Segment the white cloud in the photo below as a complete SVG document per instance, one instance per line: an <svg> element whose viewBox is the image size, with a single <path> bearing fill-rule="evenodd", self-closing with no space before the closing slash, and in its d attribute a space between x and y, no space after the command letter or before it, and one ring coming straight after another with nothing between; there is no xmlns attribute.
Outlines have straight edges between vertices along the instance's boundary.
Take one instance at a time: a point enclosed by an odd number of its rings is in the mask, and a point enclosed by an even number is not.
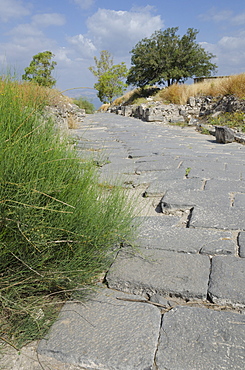
<svg viewBox="0 0 245 370"><path fill-rule="evenodd" d="M32 23L37 26L47 27L50 26L61 26L65 24L66 22L65 18L63 15L56 13L47 13L43 14L38 14L33 16L32 19Z"/></svg>
<svg viewBox="0 0 245 370"><path fill-rule="evenodd" d="M242 13L236 16L232 17L231 21L236 25L245 25L245 12Z"/></svg>
<svg viewBox="0 0 245 370"><path fill-rule="evenodd" d="M66 49L68 48L62 47L61 47L56 50L55 49L54 55L55 53L55 59L57 62L61 62L67 64L69 64L73 61L68 57L69 52L70 51Z"/></svg>
<svg viewBox="0 0 245 370"><path fill-rule="evenodd" d="M7 33L10 35L11 35L17 39L22 38L20 37L30 36L35 37L39 37L43 35L42 31L37 28L32 24L20 24L12 29L12 30Z"/></svg>
<svg viewBox="0 0 245 370"><path fill-rule="evenodd" d="M75 3L81 7L83 9L87 9L91 7L94 3L94 0L74 0L74 4Z"/></svg>
<svg viewBox="0 0 245 370"><path fill-rule="evenodd" d="M222 75L237 74L245 72L244 60L245 58L245 31L241 31L235 36L224 36L219 40L217 44L203 43L202 42L202 46L207 50L213 53L217 57L214 61L218 66L218 75Z"/></svg>
<svg viewBox="0 0 245 370"><path fill-rule="evenodd" d="M28 3L23 4L23 2L19 0L0 0L0 20L4 22L8 21L12 18L19 18L30 14L30 6Z"/></svg>
<svg viewBox="0 0 245 370"><path fill-rule="evenodd" d="M229 20L231 19L233 12L229 10L218 10L217 8L213 7L207 12L207 13L199 15L199 18L205 21L210 21L219 22Z"/></svg>
<svg viewBox="0 0 245 370"><path fill-rule="evenodd" d="M70 44L74 46L79 55L83 57L89 57L93 56L96 51L96 48L92 41L88 38L81 34L71 37L68 37L67 40Z"/></svg>
<svg viewBox="0 0 245 370"><path fill-rule="evenodd" d="M245 48L245 30L238 35L236 36L226 36L222 37L218 43L218 46L224 50L227 51L232 51L237 50L237 52L241 53L242 56L242 53L244 58Z"/></svg>
<svg viewBox="0 0 245 370"><path fill-rule="evenodd" d="M143 38L151 35L154 31L162 28L163 24L160 15L154 16L151 12L153 8L148 6L143 8L138 11L119 11L104 9L98 9L98 11L87 20L88 34L91 39L92 39L98 50L107 49L115 55L122 55L129 52L135 44Z"/></svg>

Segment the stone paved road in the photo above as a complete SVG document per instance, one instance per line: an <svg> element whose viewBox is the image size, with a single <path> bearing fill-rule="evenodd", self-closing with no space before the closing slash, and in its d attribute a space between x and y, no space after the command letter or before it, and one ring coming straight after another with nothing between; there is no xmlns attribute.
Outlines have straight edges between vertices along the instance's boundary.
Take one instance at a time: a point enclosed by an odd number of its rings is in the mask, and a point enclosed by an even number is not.
<svg viewBox="0 0 245 370"><path fill-rule="evenodd" d="M41 341L38 348L39 354L53 357L57 360L87 369L114 370L156 370L245 369L245 146L235 143L225 145L216 143L214 137L199 134L192 128L172 127L104 113L88 116L74 134L84 138L78 142L77 149L84 154L94 152L94 157L101 165L101 181L116 182L118 176L135 196L136 222L140 220L140 231L133 247L126 246L121 249L105 278L105 282L86 304L68 304L64 306L59 319L53 327L48 338Z"/></svg>

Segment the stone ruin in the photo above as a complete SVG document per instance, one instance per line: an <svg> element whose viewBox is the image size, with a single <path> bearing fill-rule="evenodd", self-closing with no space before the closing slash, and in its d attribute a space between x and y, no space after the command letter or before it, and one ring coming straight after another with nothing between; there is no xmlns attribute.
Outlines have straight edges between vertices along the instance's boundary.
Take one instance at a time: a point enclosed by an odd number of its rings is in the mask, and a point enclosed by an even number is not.
<svg viewBox="0 0 245 370"><path fill-rule="evenodd" d="M204 128L209 131L210 134L216 136L216 140L221 143L227 143L235 140L241 143L245 143L245 136L239 132L228 128L224 126L222 130L217 126L205 125L205 118L210 115L214 118L219 116L222 113L228 112L232 113L239 112L245 112L245 101L237 98L232 95L228 96L216 97L207 96L203 97L190 97L186 105L174 104L164 104L158 101L154 101L152 98L148 98L148 102L146 104L136 105L127 105L113 106L108 109L108 112L114 113L125 116L137 118L149 122L160 122L164 124L182 123L197 127L197 130L202 130Z"/></svg>

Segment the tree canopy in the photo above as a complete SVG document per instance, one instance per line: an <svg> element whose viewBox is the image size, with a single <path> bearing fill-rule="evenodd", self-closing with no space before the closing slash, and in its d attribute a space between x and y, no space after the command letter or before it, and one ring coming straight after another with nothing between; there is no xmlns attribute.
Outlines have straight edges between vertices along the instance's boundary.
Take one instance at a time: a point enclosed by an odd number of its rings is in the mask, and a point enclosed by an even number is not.
<svg viewBox="0 0 245 370"><path fill-rule="evenodd" d="M124 62L113 66L113 58L109 52L103 49L100 54L100 59L94 56L95 67L92 66L88 69L98 78L98 82L94 84L94 88L98 91L97 95L102 103L111 103L116 96L122 95L127 86L123 81L127 77L128 71L126 66Z"/></svg>
<svg viewBox="0 0 245 370"><path fill-rule="evenodd" d="M51 61L51 59L55 56L49 51L44 51L46 52L41 52L36 55L33 56L33 59L30 64L29 67L25 68L25 74L22 75L22 79L25 80L34 82L41 86L52 87L55 85L56 81L51 75L52 72L54 68L57 63L55 61Z"/></svg>
<svg viewBox="0 0 245 370"><path fill-rule="evenodd" d="M187 33L181 37L177 35L178 27L168 28L164 31L160 30L156 31L150 38L145 38L138 42L131 52L132 56L131 61L132 66L129 71L127 83L136 86L143 87L146 85L163 84L167 83L168 86L174 83L184 82L186 79L194 77L210 76L217 68L216 64L212 63L211 59L215 57L212 53L206 51L201 45L196 42L197 30L192 28L188 28Z"/></svg>

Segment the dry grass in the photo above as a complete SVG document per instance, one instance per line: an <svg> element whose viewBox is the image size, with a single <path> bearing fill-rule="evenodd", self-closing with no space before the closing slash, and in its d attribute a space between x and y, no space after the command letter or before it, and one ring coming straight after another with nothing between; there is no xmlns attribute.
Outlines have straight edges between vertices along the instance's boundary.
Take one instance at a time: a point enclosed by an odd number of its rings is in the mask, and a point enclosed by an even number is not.
<svg viewBox="0 0 245 370"><path fill-rule="evenodd" d="M103 112L107 111L107 110L110 106L110 104L105 104L101 105L101 107L97 110Z"/></svg>
<svg viewBox="0 0 245 370"><path fill-rule="evenodd" d="M234 95L240 98L245 98L245 73L241 74L228 77L208 80L190 85L173 85L167 88L163 89L155 96L155 100L159 100L167 103L182 104L186 104L189 97L194 96L210 96L217 97L215 96Z"/></svg>
<svg viewBox="0 0 245 370"><path fill-rule="evenodd" d="M19 92L15 97L24 106L29 106L30 102L35 102L36 109L38 106L42 107L46 105L53 106L63 106L73 102L71 98L63 95L58 90L45 87L33 83L27 82L23 82L21 83L17 81L11 81L12 88ZM0 95L5 91L6 85L10 82L8 78L4 79L0 79Z"/></svg>
<svg viewBox="0 0 245 370"><path fill-rule="evenodd" d="M155 101L161 101L167 104L171 103L176 104L186 104L189 97L194 96L210 96L217 97L215 96L234 95L240 98L245 98L245 73L240 74L222 78L215 78L201 82L189 85L177 85L175 84L169 87L162 89L153 96ZM126 93L122 96L116 99L113 103L113 105L122 105L137 104L141 104L140 98L154 95L153 94L151 93L147 94L147 89L143 90L139 88L136 88Z"/></svg>
<svg viewBox="0 0 245 370"><path fill-rule="evenodd" d="M132 90L127 92L122 96L114 100L113 105L122 105L124 103L130 104L130 102L132 102L137 99L141 96L141 90L140 88L136 88Z"/></svg>

